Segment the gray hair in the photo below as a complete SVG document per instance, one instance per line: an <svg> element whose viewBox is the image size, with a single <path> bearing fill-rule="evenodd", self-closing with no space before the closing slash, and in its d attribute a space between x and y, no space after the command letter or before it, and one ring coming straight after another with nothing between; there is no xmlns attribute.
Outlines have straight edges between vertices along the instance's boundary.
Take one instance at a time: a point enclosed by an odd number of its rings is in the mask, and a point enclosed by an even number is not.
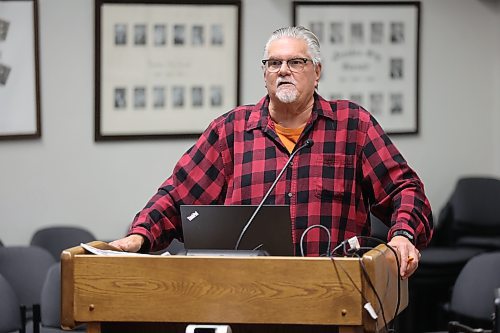
<svg viewBox="0 0 500 333"><path fill-rule="evenodd" d="M264 59L268 59L268 53L269 45L274 41L283 38L293 38L300 39L304 40L307 44L308 52L312 59L314 65L320 64L321 62L320 44L318 39L316 35L312 32L306 28L301 26L294 26L290 27L285 27L274 31L267 42L264 49Z"/></svg>

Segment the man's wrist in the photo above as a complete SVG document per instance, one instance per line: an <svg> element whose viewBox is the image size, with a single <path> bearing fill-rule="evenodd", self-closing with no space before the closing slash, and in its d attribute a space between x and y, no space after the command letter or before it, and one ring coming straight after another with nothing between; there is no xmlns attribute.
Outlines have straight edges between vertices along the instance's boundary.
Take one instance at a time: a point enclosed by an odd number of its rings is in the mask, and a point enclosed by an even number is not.
<svg viewBox="0 0 500 333"><path fill-rule="evenodd" d="M415 244L415 239L414 235L410 232L404 229L399 229L395 231L394 231L392 235L392 237L398 236L402 236L406 238L413 244Z"/></svg>

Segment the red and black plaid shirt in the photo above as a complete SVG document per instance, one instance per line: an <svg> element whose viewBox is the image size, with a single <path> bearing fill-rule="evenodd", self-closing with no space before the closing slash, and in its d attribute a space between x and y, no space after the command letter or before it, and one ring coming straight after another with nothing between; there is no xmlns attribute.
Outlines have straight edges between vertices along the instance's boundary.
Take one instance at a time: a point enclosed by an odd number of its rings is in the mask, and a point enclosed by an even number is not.
<svg viewBox="0 0 500 333"><path fill-rule="evenodd" d="M370 206L373 213L383 220L391 221L390 239L394 230L403 229L414 235L417 248L425 247L431 238L433 225L430 205L424 193L423 184L370 113L350 101L327 101L315 93L315 100L311 118L297 144L299 148L308 137L314 141L314 145L299 152L265 203L290 205L293 235L297 254L302 233L308 226L320 224L331 230L331 241L320 228L311 229L306 236L304 249L308 256L316 256L326 252L329 240L334 245L353 236L368 236L370 232L369 214ZM174 237L182 240L182 231L179 208L183 204L222 204L227 205L258 204L290 156L274 130L268 109L269 98L265 97L256 105L240 106L213 121L194 145L182 157L177 164L171 177L165 181L143 210L137 214L129 232L144 235L149 241L151 251L165 248Z"/></svg>

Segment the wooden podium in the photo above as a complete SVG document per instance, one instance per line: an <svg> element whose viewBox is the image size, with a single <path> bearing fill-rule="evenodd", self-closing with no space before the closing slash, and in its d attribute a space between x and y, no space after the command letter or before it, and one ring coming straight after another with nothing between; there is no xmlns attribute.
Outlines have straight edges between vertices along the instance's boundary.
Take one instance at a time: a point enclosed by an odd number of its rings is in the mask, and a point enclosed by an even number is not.
<svg viewBox="0 0 500 333"><path fill-rule="evenodd" d="M400 280L394 255L385 245L381 245L359 258L250 257L190 256L138 256L116 255L110 256L89 254L81 247L75 247L64 251L61 256L62 270L62 302L61 321L64 329L71 329L82 323L87 323L87 332L184 332L187 324L229 324L234 333L241 332L385 332L384 317L388 323L394 319L399 296L399 311L405 308L408 302L407 280ZM373 319L363 306L369 301L379 318ZM91 242L92 246L102 249L111 249L108 244L101 242ZM398 294L398 279L400 283L400 289Z"/></svg>

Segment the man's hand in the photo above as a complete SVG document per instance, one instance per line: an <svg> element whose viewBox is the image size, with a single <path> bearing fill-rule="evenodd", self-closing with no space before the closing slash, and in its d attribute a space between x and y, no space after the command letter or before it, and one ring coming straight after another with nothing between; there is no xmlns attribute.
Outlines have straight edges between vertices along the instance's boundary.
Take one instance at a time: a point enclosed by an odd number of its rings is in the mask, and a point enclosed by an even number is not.
<svg viewBox="0 0 500 333"><path fill-rule="evenodd" d="M109 243L110 245L127 252L138 252L144 242L144 240L143 236L137 234L133 234L124 238L113 241Z"/></svg>
<svg viewBox="0 0 500 333"><path fill-rule="evenodd" d="M417 248L412 244L410 240L403 236L396 236L389 240L391 241L387 244L398 251L400 255L399 262L400 260L400 274L402 278L407 278L413 274L418 267L419 260L421 255Z"/></svg>

